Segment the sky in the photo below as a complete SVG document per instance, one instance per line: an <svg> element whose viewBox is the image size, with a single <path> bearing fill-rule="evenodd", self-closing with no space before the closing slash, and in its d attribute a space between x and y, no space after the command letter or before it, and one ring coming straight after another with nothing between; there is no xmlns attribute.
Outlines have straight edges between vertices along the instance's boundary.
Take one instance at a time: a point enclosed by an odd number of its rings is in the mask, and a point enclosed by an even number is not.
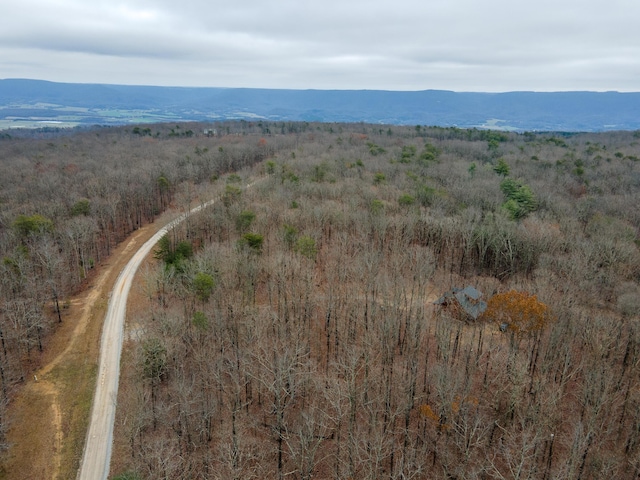
<svg viewBox="0 0 640 480"><path fill-rule="evenodd" d="M640 91L640 1L636 0L316 0L227 0L4 0L0 13L0 78L27 78L63 82L138 85L358 90L370 89L410 91L436 89L479 92L588 90L595 91Z"/></svg>

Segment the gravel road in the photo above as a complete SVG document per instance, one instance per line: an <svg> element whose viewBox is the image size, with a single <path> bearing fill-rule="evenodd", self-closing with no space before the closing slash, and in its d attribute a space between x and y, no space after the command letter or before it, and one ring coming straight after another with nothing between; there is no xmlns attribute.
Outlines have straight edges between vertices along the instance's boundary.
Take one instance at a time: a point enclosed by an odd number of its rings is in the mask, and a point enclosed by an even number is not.
<svg viewBox="0 0 640 480"><path fill-rule="evenodd" d="M120 361L123 341L127 299L135 273L143 261L161 238L172 228L186 219L188 215L181 215L160 230L150 239L142 245L119 275L111 292L108 308L104 321L101 342L98 374L89 425L80 467L77 477L78 480L106 480L109 474L119 377ZM190 210L194 213L214 203L213 200Z"/></svg>

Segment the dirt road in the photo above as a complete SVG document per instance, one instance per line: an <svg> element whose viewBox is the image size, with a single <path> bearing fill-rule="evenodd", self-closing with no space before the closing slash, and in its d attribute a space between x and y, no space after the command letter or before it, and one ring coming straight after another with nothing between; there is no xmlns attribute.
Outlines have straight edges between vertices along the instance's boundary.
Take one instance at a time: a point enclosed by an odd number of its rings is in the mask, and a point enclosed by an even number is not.
<svg viewBox="0 0 640 480"><path fill-rule="evenodd" d="M107 480L110 465L120 367L120 360L124 335L127 298L136 272L143 261L162 237L175 226L184 221L189 216L215 203L214 199L193 208L188 214L184 214L169 223L143 244L120 273L111 292L102 332L98 373L89 426L77 480ZM250 188L263 179L250 182L245 188Z"/></svg>
<svg viewBox="0 0 640 480"><path fill-rule="evenodd" d="M186 215L182 215L161 229L139 248L119 275L111 292L102 332L98 373L89 426L77 480L106 480L109 474L119 376L120 362L124 332L124 326L127 300L134 276L141 263L154 247L163 235L176 225L185 220ZM194 213L215 202L211 201L190 210Z"/></svg>

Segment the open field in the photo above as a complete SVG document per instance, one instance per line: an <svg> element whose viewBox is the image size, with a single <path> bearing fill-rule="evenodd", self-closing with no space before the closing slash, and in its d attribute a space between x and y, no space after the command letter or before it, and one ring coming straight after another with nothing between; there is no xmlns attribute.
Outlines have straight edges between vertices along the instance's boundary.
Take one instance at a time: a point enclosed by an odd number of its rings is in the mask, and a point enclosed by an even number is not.
<svg viewBox="0 0 640 480"><path fill-rule="evenodd" d="M23 128L29 128L33 129L46 127L65 128L71 128L76 126L137 124L146 123L155 123L171 121L185 121L182 115L150 110L107 109L82 107L73 107L61 105L43 104L28 105L21 104L19 105L8 105L0 107L0 130Z"/></svg>

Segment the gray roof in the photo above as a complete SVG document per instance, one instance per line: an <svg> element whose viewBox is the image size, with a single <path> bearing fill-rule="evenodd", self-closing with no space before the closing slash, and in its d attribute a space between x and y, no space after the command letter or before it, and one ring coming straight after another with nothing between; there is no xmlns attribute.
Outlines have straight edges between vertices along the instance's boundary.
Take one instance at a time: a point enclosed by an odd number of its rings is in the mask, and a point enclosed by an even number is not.
<svg viewBox="0 0 640 480"><path fill-rule="evenodd" d="M482 293L473 287L471 286L467 286L462 290L456 293L456 296L460 295L458 294L463 294L473 300L478 300L482 297Z"/></svg>
<svg viewBox="0 0 640 480"><path fill-rule="evenodd" d="M446 293L433 304L445 305L452 301L453 297L467 314L471 316L475 320L487 309L487 303L481 300L482 293L470 285L463 289L455 288L451 291Z"/></svg>

